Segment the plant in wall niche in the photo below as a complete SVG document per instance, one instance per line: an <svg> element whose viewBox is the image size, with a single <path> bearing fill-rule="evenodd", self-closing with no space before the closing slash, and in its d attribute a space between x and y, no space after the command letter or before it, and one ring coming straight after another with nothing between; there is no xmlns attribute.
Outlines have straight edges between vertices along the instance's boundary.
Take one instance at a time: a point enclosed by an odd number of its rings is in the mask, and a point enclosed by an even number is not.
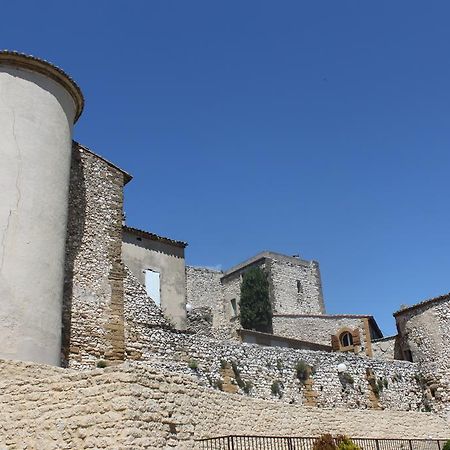
<svg viewBox="0 0 450 450"><path fill-rule="evenodd" d="M310 366L304 361L301 360L296 363L295 368L296 376L302 383L303 385L310 377L310 376L314 374L314 368Z"/></svg>
<svg viewBox="0 0 450 450"><path fill-rule="evenodd" d="M220 365L221 369L226 369L228 364L226 360L222 359L220 362Z"/></svg>
<svg viewBox="0 0 450 450"><path fill-rule="evenodd" d="M284 366L283 361L281 359L277 359L277 361L276 365L278 370L281 371L283 370Z"/></svg>
<svg viewBox="0 0 450 450"><path fill-rule="evenodd" d="M371 384L372 390L376 398L379 399L380 397L380 391L377 383L373 383L375 384Z"/></svg>
<svg viewBox="0 0 450 450"><path fill-rule="evenodd" d="M384 387L383 379L382 378L378 378L376 383L377 383L378 392L381 393L383 391Z"/></svg>
<svg viewBox="0 0 450 450"><path fill-rule="evenodd" d="M103 360L99 360L96 365L98 369L99 368L106 368L107 366L107 362Z"/></svg>
<svg viewBox="0 0 450 450"><path fill-rule="evenodd" d="M221 390L222 392L223 388L223 381L220 379L219 379L215 381L214 386L215 388Z"/></svg>
<svg viewBox="0 0 450 450"><path fill-rule="evenodd" d="M244 329L252 329L263 332L272 332L272 309L269 297L269 284L266 273L260 267L255 267L246 271L243 276L242 280L240 298L240 318L241 324Z"/></svg>
<svg viewBox="0 0 450 450"><path fill-rule="evenodd" d="M361 447L354 443L351 439L344 435L340 435L335 438L338 450L361 450Z"/></svg>
<svg viewBox="0 0 450 450"><path fill-rule="evenodd" d="M313 450L335 450L338 448L337 447L333 438L331 434L325 434L315 440L313 444Z"/></svg>
<svg viewBox="0 0 450 450"><path fill-rule="evenodd" d="M394 382L398 382L402 380L402 375L399 373L395 373L392 377L392 381Z"/></svg>
<svg viewBox="0 0 450 450"><path fill-rule="evenodd" d="M193 370L197 371L198 369L198 362L194 359L190 359L188 363L188 367Z"/></svg>
<svg viewBox="0 0 450 450"><path fill-rule="evenodd" d="M237 380L241 380L242 381L240 377L240 372L236 363L237 362L232 361L231 363L232 369L234 373L234 377L238 383L239 385L239 381Z"/></svg>
<svg viewBox="0 0 450 450"><path fill-rule="evenodd" d="M283 386L282 382L278 380L274 380L271 386L271 391L272 395L276 395L281 399L283 395L283 394L282 390Z"/></svg>
<svg viewBox="0 0 450 450"><path fill-rule="evenodd" d="M341 372L343 373L339 373L339 378L342 384L347 385L354 385L354 378L347 372Z"/></svg>
<svg viewBox="0 0 450 450"><path fill-rule="evenodd" d="M241 389L245 392L244 393L248 394L253 386L251 382L242 380L237 364L233 361L231 364L234 374L234 376L236 383L239 387Z"/></svg>
<svg viewBox="0 0 450 450"><path fill-rule="evenodd" d="M249 381L245 381L244 383L243 390L246 394L249 394L252 388L253 388L253 384Z"/></svg>
<svg viewBox="0 0 450 450"><path fill-rule="evenodd" d="M413 375L415 380L421 387L426 386L426 377L421 373L417 373Z"/></svg>

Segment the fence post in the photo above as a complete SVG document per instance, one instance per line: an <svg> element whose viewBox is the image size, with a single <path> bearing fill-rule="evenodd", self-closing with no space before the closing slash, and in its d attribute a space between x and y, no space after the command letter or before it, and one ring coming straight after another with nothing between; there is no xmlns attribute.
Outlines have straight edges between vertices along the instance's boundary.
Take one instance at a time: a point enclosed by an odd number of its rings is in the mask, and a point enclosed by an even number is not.
<svg viewBox="0 0 450 450"><path fill-rule="evenodd" d="M409 444L410 450L414 450L412 448L412 443L411 439L408 440Z"/></svg>
<svg viewBox="0 0 450 450"><path fill-rule="evenodd" d="M228 436L227 439L228 443L227 447L228 445L228 450L234 450L234 437L232 436Z"/></svg>
<svg viewBox="0 0 450 450"><path fill-rule="evenodd" d="M437 440L438 448L438 450L441 450L441 445L440 440Z"/></svg>
<svg viewBox="0 0 450 450"><path fill-rule="evenodd" d="M294 450L294 448L292 443L292 439L290 436L288 439L288 450Z"/></svg>

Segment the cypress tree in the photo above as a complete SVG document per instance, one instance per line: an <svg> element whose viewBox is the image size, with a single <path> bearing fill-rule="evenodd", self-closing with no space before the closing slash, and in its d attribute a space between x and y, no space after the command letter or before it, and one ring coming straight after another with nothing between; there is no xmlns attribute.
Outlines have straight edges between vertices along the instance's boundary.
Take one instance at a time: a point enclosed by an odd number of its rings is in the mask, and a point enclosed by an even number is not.
<svg viewBox="0 0 450 450"><path fill-rule="evenodd" d="M272 310L269 295L269 285L266 274L260 267L255 267L248 270L244 273L241 286L240 301L240 318L241 326L245 329L252 329L263 332L272 332Z"/></svg>

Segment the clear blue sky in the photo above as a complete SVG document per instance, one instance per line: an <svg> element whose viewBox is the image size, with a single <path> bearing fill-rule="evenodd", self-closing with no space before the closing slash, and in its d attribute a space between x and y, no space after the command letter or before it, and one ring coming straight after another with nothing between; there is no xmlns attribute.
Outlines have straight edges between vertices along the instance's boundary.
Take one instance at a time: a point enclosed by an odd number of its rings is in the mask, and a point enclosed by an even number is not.
<svg viewBox="0 0 450 450"><path fill-rule="evenodd" d="M188 264L228 267L266 248L320 261L325 297L329 313L374 313L386 335L395 331L391 313L401 306L450 291L450 185L450 3L446 1L261 1L111 1L13 1L2 3L1 46L44 57L68 71L78 81L86 97L86 109L75 129L75 138L130 172L135 178L126 189L126 209L128 224L189 242L187 257Z"/></svg>

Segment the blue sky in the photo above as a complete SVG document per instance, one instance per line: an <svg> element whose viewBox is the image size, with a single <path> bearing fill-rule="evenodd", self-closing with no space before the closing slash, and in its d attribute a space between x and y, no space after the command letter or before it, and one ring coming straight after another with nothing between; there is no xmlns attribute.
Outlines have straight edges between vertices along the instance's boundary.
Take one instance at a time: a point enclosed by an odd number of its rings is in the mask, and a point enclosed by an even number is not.
<svg viewBox="0 0 450 450"><path fill-rule="evenodd" d="M19 1L2 3L1 46L40 56L62 67L76 79L86 96L86 108L74 131L76 139L135 175L125 192L128 224L189 242L186 259L189 264L228 267L262 250L272 250L320 261L326 304L330 313L373 313L386 335L396 331L391 314L402 304L409 304L450 291L449 177L450 165L450 3L445 1L271 1L101 1Z"/></svg>

